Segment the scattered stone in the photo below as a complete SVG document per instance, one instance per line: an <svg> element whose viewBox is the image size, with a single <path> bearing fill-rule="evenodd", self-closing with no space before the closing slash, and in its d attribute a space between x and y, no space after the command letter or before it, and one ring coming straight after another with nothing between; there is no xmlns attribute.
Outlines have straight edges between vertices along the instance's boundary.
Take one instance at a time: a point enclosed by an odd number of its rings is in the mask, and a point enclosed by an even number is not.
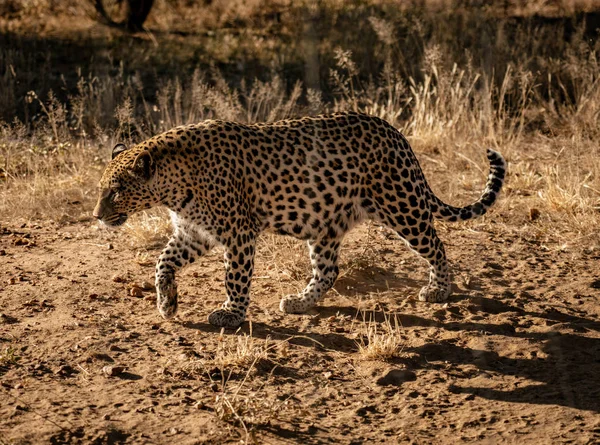
<svg viewBox="0 0 600 445"><path fill-rule="evenodd" d="M118 275L114 275L112 278L112 281L117 283L121 283L125 282L125 280L122 276Z"/></svg>
<svg viewBox="0 0 600 445"><path fill-rule="evenodd" d="M102 418L102 419L106 421L111 419L110 415L108 414L104 414Z"/></svg>
<svg viewBox="0 0 600 445"><path fill-rule="evenodd" d="M90 293L92 294L89 294L88 298L94 300L98 298L98 294L94 293Z"/></svg>
<svg viewBox="0 0 600 445"><path fill-rule="evenodd" d="M332 378L333 377L333 373L330 371L326 371L328 372L324 372L323 375L326 378L324 379L328 379L328 380Z"/></svg>
<svg viewBox="0 0 600 445"><path fill-rule="evenodd" d="M206 407L205 403L201 401L199 401L194 404L194 407L199 410L201 409L205 409Z"/></svg>
<svg viewBox="0 0 600 445"><path fill-rule="evenodd" d="M376 384L382 386L399 386L403 383L407 381L412 381L416 380L416 374L413 372L408 370L392 369L384 376L380 378L376 381Z"/></svg>
<svg viewBox="0 0 600 445"><path fill-rule="evenodd" d="M102 369L103 373L109 376L117 376L123 373L126 367L122 366L104 366Z"/></svg>
<svg viewBox="0 0 600 445"><path fill-rule="evenodd" d="M17 246L31 246L35 245L35 241L31 240L32 239L21 238L17 238L16 240L15 238L14 245Z"/></svg>
<svg viewBox="0 0 600 445"><path fill-rule="evenodd" d="M54 372L54 374L64 377L68 377L77 372L77 371L70 366L68 365L64 365L57 368Z"/></svg>
<svg viewBox="0 0 600 445"><path fill-rule="evenodd" d="M142 281L141 285L140 287L145 290L152 290L156 287L151 282L147 281Z"/></svg>
<svg viewBox="0 0 600 445"><path fill-rule="evenodd" d="M137 298L143 298L144 294L143 293L143 289L137 286L132 286L129 292L130 294L130 296Z"/></svg>
<svg viewBox="0 0 600 445"><path fill-rule="evenodd" d="M113 244L112 243L108 243L107 246L107 250L113 250L114 248Z"/></svg>

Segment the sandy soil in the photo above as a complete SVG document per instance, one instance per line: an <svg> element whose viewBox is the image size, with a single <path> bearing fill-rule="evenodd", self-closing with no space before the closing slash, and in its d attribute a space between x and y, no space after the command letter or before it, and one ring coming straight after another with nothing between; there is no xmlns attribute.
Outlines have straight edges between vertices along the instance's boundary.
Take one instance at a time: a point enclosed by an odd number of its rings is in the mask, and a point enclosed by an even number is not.
<svg viewBox="0 0 600 445"><path fill-rule="evenodd" d="M47 224L15 226L0 225L0 444L81 443L421 443L600 443L600 257L597 250L549 248L515 228L510 230L495 216L462 225L438 226L453 268L455 291L448 304L427 305L414 299L427 276L426 266L389 233L377 227L360 226L348 236L343 253L342 276L321 306L308 315L285 316L277 310L280 296L299 290L309 273L304 247L283 238L265 238L259 250L249 320L239 332L221 332L207 324L207 314L221 303L224 294L221 252L217 250L179 275L180 313L175 322L162 321L154 307L153 292L130 287L153 281L153 263L160 249L141 250L133 246L123 232L100 231L93 221L60 227ZM394 313L401 324L402 347L395 359L365 361L356 348L366 331L365 312L383 326L387 314ZM254 364L224 365L216 359L220 351L248 342L251 328L251 345L268 353Z"/></svg>

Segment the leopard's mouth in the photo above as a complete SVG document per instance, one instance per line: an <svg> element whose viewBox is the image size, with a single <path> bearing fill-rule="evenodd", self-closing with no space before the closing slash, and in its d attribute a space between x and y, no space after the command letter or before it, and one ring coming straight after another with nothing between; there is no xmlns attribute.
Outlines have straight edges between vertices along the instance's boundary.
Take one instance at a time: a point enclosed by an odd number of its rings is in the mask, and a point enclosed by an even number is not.
<svg viewBox="0 0 600 445"><path fill-rule="evenodd" d="M111 218L106 218L101 220L102 223L108 226L115 227L123 225L127 220L129 215L121 213L120 214L116 214L110 217Z"/></svg>

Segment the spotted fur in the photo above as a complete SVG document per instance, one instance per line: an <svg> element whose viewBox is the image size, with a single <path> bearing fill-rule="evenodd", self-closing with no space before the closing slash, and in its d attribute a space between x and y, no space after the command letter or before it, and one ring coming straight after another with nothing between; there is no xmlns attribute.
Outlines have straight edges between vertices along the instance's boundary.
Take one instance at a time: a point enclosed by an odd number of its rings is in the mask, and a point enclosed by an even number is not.
<svg viewBox="0 0 600 445"><path fill-rule="evenodd" d="M174 234L161 254L156 267L157 306L162 317L172 317L177 311L176 271L200 258L217 243L225 247L225 283L227 298L222 308L210 313L209 320L215 326L236 327L244 321L248 305L256 240L259 233L267 229L308 241L312 270L311 281L299 295L287 296L281 300L280 309L288 313L301 313L314 306L334 284L338 275L338 257L343 236L354 225L367 218L379 221L395 230L410 248L430 264L430 279L419 295L419 300L433 302L446 300L451 290L445 251L433 225L433 217L449 221L467 220L483 215L495 201L503 185L506 163L499 153L488 149L490 172L482 197L473 204L460 208L447 205L434 195L409 144L399 131L379 118L356 113L336 114L250 125L214 120L175 128L128 149L118 144L100 182L101 193L94 215L108 225L122 225L130 213L162 204L170 209L174 225Z"/></svg>

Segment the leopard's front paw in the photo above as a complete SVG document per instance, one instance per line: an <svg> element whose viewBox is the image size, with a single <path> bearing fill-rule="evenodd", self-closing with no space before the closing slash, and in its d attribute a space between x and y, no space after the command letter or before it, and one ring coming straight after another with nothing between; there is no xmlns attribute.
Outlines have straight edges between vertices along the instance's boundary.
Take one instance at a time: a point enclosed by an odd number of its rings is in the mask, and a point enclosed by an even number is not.
<svg viewBox="0 0 600 445"><path fill-rule="evenodd" d="M166 319L172 318L176 314L178 307L178 301L177 286L175 281L163 281L156 284L157 295L157 307L161 316Z"/></svg>
<svg viewBox="0 0 600 445"><path fill-rule="evenodd" d="M219 309L214 311L209 315L208 320L211 325L218 327L232 328L236 328L241 325L245 321L245 317L241 315L226 309Z"/></svg>
<svg viewBox="0 0 600 445"><path fill-rule="evenodd" d="M419 294L419 300L433 303L440 302L447 300L450 294L450 288L441 288L436 286L428 285L422 288Z"/></svg>
<svg viewBox="0 0 600 445"><path fill-rule="evenodd" d="M304 313L312 307L316 304L311 302L305 299L301 298L296 295L286 295L280 302L280 310L285 313L296 314Z"/></svg>

